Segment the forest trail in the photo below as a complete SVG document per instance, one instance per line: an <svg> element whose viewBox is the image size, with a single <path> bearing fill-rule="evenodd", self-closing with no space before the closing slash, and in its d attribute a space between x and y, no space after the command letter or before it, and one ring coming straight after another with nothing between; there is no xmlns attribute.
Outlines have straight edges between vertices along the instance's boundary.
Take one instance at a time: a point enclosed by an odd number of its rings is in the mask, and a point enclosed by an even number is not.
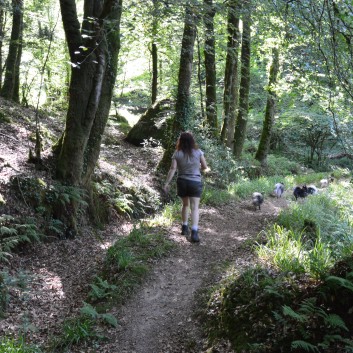
<svg viewBox="0 0 353 353"><path fill-rule="evenodd" d="M203 207L200 213L201 219L200 244L192 244L181 234L178 226L174 226L170 231L172 237L180 244L177 251L157 264L145 283L123 307L113 312L119 320L119 329L110 329L107 333L109 337L108 342L93 350L87 350L87 352L112 353L175 353L200 352L204 351L201 325L196 316L197 305L201 299L201 291L214 282L217 269L227 261L232 262L237 270L250 266L254 259L249 247L241 246L248 240L254 239L268 224L273 222L281 208L286 206L286 200L273 198L265 201L261 210L254 210L250 202L232 203L215 208Z"/></svg>
<svg viewBox="0 0 353 353"><path fill-rule="evenodd" d="M111 311L117 318L119 323L117 327L105 330L108 340L94 347L71 347L69 353L199 353L205 351L201 327L196 314L204 289L216 282L221 271L217 271L227 261L233 263L236 269L240 270L253 263L255 259L246 242L253 239L269 224L273 223L282 207L286 207L286 199L266 197L261 209L255 211L249 200L212 207L200 206L200 244L193 244L180 234L180 224L174 224L169 231L169 235L177 244L177 249L172 251L169 256L157 262L145 282L124 305ZM130 221L119 218L114 220L102 230L93 229L89 224L82 224L81 235L71 240L52 240L35 244L24 252L15 254L6 270L11 278L17 278L21 283L21 287L14 286L10 288L10 299L6 309L7 316L0 321L0 335L18 334L26 329L26 337L37 344L45 344L54 335L58 334L65 319L76 316L83 304L95 276L99 274L107 249L116 239L129 233L133 225ZM139 148L126 143L123 135L113 124L106 128L98 171L102 175L111 175L133 185L145 185L154 189L161 183L152 172L162 155L162 150L154 148ZM51 174L47 171L39 171L26 161L27 153L26 140L34 127L24 119L17 118L17 124L2 124L0 132L8 138L0 140L1 159L0 190L6 197L5 213L11 211L26 214L30 211L21 199L12 198L7 188L10 177L19 174L42 178L50 183ZM61 130L48 118L43 124L57 133ZM18 116L26 116L28 112L17 106ZM50 144L43 155L50 154ZM225 349L222 353L230 352Z"/></svg>

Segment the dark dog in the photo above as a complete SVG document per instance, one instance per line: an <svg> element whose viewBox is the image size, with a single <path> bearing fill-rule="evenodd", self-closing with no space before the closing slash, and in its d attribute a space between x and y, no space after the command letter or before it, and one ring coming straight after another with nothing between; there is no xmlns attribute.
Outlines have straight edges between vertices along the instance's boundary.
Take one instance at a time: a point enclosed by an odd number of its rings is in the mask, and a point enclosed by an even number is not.
<svg viewBox="0 0 353 353"><path fill-rule="evenodd" d="M308 196L308 190L306 185L301 186L303 187L297 186L295 187L293 193L294 196L296 200L299 198L304 198Z"/></svg>

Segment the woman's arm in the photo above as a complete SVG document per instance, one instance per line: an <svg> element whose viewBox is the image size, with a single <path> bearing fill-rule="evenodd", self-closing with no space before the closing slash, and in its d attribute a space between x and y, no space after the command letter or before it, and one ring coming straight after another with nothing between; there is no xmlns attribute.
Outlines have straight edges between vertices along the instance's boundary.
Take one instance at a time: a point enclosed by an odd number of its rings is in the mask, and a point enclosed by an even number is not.
<svg viewBox="0 0 353 353"><path fill-rule="evenodd" d="M204 155L201 155L200 159L201 165L201 170L205 170L208 169L207 163L205 158Z"/></svg>
<svg viewBox="0 0 353 353"><path fill-rule="evenodd" d="M168 193L170 186L169 188L169 183L170 183L177 169L177 164L176 159L173 158L172 161L171 166L168 173L165 184L163 188L163 190L167 193Z"/></svg>

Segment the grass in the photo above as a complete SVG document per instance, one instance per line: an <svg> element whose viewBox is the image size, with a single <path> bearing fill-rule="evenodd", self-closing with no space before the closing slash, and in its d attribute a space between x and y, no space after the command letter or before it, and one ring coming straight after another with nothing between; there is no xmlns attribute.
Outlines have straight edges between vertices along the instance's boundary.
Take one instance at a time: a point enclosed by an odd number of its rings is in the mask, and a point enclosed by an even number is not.
<svg viewBox="0 0 353 353"><path fill-rule="evenodd" d="M352 186L349 182L337 180L327 188L319 191L318 195L311 195L301 202L290 202L289 207L281 212L276 223L262 232L258 239L262 241L253 247L259 261L254 267L233 273L214 288L208 302L206 320L210 344L215 344L219 338L230 340L234 351L260 352L301 350L302 351L352 351L353 343L349 336L352 329L352 321L348 313L353 297L353 213ZM241 198L249 197L253 191L271 192L275 181L281 180L287 185L305 183L318 183L324 174L314 173L309 176L301 177L289 176L283 179L276 177L265 177L250 181L244 179L230 186L230 192Z"/></svg>
<svg viewBox="0 0 353 353"><path fill-rule="evenodd" d="M16 339L11 337L4 337L0 338L0 353L38 353L42 352L37 346L31 345L27 345L23 337L20 337Z"/></svg>
<svg viewBox="0 0 353 353"><path fill-rule="evenodd" d="M127 237L119 239L115 244L108 249L104 268L105 268L103 277L118 288L114 292L112 300L116 303L122 302L141 282L150 269L150 266L153 260L165 256L173 247L173 243L162 234L158 233L155 229L140 225L135 227Z"/></svg>

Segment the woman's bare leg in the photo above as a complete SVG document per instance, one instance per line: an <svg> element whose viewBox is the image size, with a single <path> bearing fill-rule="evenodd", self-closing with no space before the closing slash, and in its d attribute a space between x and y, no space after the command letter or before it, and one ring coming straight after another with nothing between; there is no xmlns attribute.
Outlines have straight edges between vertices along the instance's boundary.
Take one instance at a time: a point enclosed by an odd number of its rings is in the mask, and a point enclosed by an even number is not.
<svg viewBox="0 0 353 353"><path fill-rule="evenodd" d="M196 197L190 197L191 218L191 220L192 230L198 230L199 216L199 208L200 198Z"/></svg>
<svg viewBox="0 0 353 353"><path fill-rule="evenodd" d="M189 197L182 197L182 221L183 225L187 225L188 224L189 212L190 206L190 202Z"/></svg>

